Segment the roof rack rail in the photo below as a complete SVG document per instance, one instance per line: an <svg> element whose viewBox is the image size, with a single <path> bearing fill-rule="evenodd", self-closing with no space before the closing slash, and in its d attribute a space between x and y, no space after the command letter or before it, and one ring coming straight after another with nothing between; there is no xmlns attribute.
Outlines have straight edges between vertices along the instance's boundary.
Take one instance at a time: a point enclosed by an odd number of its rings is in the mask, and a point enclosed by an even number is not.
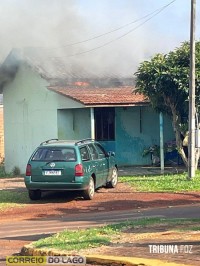
<svg viewBox="0 0 200 266"><path fill-rule="evenodd" d="M40 146L44 144L46 144L50 142L51 141L58 141L58 139L50 139L45 141L41 143L40 142Z"/></svg>
<svg viewBox="0 0 200 266"><path fill-rule="evenodd" d="M91 138L85 138L87 139L83 139L76 142L75 145L77 145L81 143L83 143L89 141L95 141L95 139Z"/></svg>

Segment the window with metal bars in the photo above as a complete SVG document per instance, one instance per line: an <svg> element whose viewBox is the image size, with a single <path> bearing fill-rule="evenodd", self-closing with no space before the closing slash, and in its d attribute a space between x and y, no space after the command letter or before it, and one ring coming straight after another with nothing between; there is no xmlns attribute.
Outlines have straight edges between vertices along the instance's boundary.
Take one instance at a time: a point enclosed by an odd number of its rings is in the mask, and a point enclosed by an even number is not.
<svg viewBox="0 0 200 266"><path fill-rule="evenodd" d="M94 112L95 120L95 138L98 140L115 140L115 108L110 107L106 107L104 108L95 108Z"/></svg>

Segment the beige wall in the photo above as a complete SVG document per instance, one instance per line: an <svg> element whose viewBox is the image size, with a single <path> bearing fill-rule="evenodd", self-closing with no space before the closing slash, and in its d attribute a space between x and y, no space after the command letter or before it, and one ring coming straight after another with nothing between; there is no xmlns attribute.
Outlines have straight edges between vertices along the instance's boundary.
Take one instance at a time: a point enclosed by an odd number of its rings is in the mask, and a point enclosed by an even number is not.
<svg viewBox="0 0 200 266"><path fill-rule="evenodd" d="M2 162L4 158L4 126L3 111L3 107L1 104L0 109L0 162Z"/></svg>

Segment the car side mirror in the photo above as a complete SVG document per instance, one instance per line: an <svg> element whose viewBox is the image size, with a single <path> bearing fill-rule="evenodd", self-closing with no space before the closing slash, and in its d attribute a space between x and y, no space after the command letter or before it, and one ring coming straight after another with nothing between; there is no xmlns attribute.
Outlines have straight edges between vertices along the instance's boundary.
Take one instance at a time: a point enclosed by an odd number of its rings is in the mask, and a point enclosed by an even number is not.
<svg viewBox="0 0 200 266"><path fill-rule="evenodd" d="M108 157L113 156L115 156L115 152L111 151L110 151L107 153Z"/></svg>

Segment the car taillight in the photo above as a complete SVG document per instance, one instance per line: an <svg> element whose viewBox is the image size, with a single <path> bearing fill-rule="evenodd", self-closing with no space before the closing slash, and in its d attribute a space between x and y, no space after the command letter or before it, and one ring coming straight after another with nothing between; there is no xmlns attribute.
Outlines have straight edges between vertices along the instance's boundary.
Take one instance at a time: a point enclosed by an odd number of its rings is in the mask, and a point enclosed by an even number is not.
<svg viewBox="0 0 200 266"><path fill-rule="evenodd" d="M29 164L27 164L26 171L26 176L31 176L31 165Z"/></svg>
<svg viewBox="0 0 200 266"><path fill-rule="evenodd" d="M83 165L81 164L77 164L75 167L75 176L83 176L84 174Z"/></svg>

